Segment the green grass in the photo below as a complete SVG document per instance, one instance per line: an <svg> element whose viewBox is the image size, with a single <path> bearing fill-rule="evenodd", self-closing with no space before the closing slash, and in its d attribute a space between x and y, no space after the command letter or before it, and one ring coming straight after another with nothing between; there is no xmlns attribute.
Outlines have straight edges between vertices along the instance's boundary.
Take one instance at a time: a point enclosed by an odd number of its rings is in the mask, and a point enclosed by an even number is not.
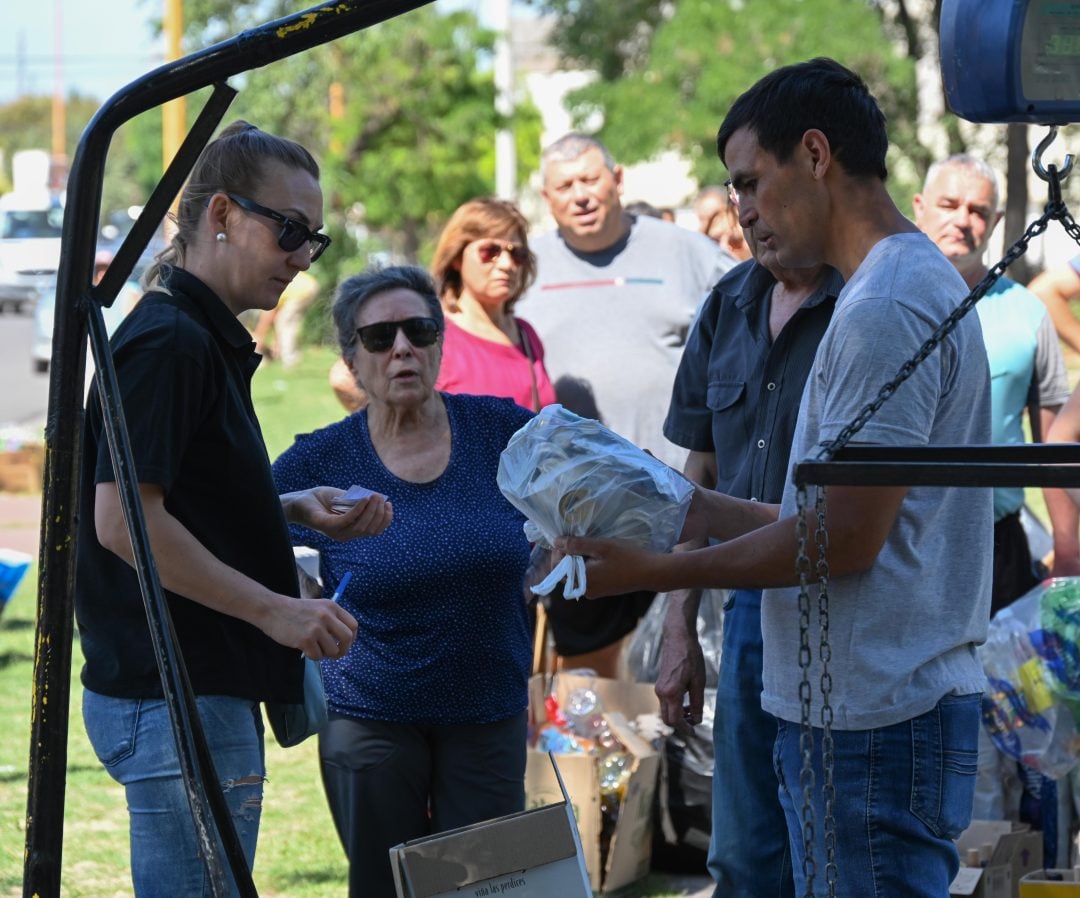
<svg viewBox="0 0 1080 898"><path fill-rule="evenodd" d="M347 894L347 864L329 814L320 781L315 740L284 750L267 737L267 779L255 879L260 896L314 898ZM61 894L69 898L101 898L131 895L124 791L102 770L87 741L81 719L81 687L78 677L82 662L77 642L73 649ZM0 619L0 785L0 898L22 896L22 889L36 602L36 570L31 569ZM253 378L253 395L271 459L290 446L295 434L319 428L345 415L329 387L326 376L336 354L326 348L308 348L300 365L287 371L274 364L262 367ZM623 891L622 898L675 898L662 875L653 875Z"/></svg>
<svg viewBox="0 0 1080 898"><path fill-rule="evenodd" d="M328 378L329 369L338 356L336 352L324 347L307 347L298 366L287 370L277 363L263 364L256 373L252 385L253 398L271 461L291 445L296 434L309 432L343 418L346 413L329 387Z"/></svg>
<svg viewBox="0 0 1080 898"><path fill-rule="evenodd" d="M347 893L347 865L324 800L318 772L316 744L313 740L291 749L281 749L270 738L267 742L268 781L265 788L263 820L255 877L261 895L309 898ZM76 643L72 666L62 882L61 893L72 898L129 895L131 891L128 856L127 817L122 789L104 772L87 742L80 714L81 692L78 675L82 660ZM0 895L11 898L22 894L31 691L35 634L36 574L30 572L0 619L0 733L0 804Z"/></svg>
<svg viewBox="0 0 1080 898"><path fill-rule="evenodd" d="M317 898L347 894L347 864L328 811L320 782L315 740L287 749L283 749L267 736L267 779L257 861L253 879L263 898ZM67 898L102 898L131 895L126 814L123 791L103 770L89 746L80 718L81 690L78 675L82 661L76 640L72 663L64 837L61 892ZM0 897L16 898L22 894L30 723L30 703L35 635L36 573L32 568L0 618L0 737ZM675 898L663 875L654 874L622 891L621 898Z"/></svg>

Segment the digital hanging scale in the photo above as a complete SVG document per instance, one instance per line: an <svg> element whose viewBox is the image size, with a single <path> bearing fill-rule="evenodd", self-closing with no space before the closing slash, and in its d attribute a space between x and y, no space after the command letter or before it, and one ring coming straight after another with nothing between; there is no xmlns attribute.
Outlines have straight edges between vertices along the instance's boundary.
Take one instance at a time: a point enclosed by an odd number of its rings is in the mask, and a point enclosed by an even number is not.
<svg viewBox="0 0 1080 898"><path fill-rule="evenodd" d="M940 58L945 93L950 109L962 118L979 123L1024 123L1058 125L1080 122L1080 3L1066 0L943 0L940 21Z"/></svg>

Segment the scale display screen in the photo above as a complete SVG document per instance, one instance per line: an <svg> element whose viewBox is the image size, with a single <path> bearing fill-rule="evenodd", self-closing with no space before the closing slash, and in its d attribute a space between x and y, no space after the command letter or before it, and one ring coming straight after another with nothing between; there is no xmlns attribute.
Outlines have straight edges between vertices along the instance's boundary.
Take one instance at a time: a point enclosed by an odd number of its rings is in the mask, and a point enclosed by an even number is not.
<svg viewBox="0 0 1080 898"><path fill-rule="evenodd" d="M1080 0L943 0L940 30L940 50L944 87L949 106L957 115L975 122L1023 122L1061 125L1080 122Z"/></svg>
<svg viewBox="0 0 1080 898"><path fill-rule="evenodd" d="M1019 61L1022 90L1027 102L1056 101L1080 103L1080 2L1052 2L1037 0L1028 5L1024 18Z"/></svg>

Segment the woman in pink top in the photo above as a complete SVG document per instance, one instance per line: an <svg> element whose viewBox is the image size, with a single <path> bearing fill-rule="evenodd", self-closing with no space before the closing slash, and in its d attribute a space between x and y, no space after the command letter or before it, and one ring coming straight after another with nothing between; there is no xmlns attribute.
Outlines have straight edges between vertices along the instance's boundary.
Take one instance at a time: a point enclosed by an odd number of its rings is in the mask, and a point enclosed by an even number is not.
<svg viewBox="0 0 1080 898"><path fill-rule="evenodd" d="M513 306L535 277L536 261L527 244L527 221L512 203L492 198L480 198L465 203L454 212L442 233L435 250L432 269L446 317L442 363L436 389L452 393L467 393L511 398L520 405L535 410L555 402L555 392L543 364L543 347L533 327L512 315Z"/></svg>

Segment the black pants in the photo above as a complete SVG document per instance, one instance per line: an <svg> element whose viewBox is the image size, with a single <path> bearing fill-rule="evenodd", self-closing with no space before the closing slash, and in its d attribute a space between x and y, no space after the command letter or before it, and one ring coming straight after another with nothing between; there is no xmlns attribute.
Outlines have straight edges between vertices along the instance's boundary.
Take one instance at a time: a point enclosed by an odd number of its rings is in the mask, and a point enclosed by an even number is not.
<svg viewBox="0 0 1080 898"><path fill-rule="evenodd" d="M994 527L993 582L991 616L1026 593L1040 582L1041 578L1035 571L1026 534L1021 523L1019 511L1001 518Z"/></svg>
<svg viewBox="0 0 1080 898"><path fill-rule="evenodd" d="M349 898L396 898L388 851L401 842L523 810L527 715L525 711L503 721L480 725L436 726L389 723L357 719L332 713L318 741L323 782L334 822L349 860Z"/></svg>
<svg viewBox="0 0 1080 898"><path fill-rule="evenodd" d="M556 649L560 655L578 655L596 651L610 645L632 632L648 610L657 593L649 591L631 593L594 600L565 600L559 589L552 593L547 602L548 619Z"/></svg>

